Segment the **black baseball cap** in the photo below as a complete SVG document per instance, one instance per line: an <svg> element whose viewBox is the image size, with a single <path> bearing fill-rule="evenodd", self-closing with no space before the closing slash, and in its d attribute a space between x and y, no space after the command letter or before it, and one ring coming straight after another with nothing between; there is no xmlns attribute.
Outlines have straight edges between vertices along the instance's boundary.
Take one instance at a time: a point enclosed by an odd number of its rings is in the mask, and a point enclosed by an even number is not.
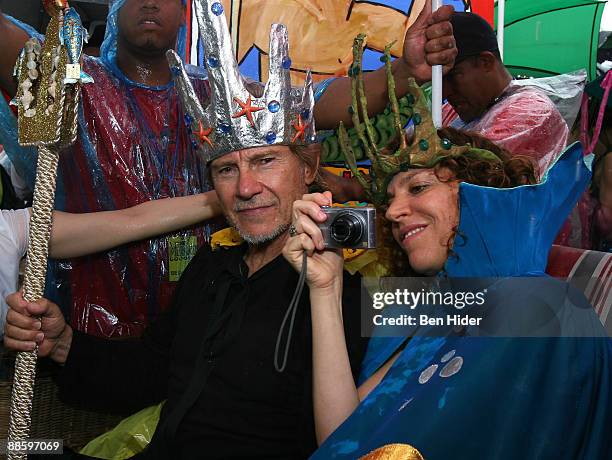
<svg viewBox="0 0 612 460"><path fill-rule="evenodd" d="M478 55L484 51L499 51L496 35L492 28L486 20L477 14L466 12L455 12L451 17L450 21L453 27L453 31L458 51L458 54L455 60L456 63L468 57Z"/></svg>

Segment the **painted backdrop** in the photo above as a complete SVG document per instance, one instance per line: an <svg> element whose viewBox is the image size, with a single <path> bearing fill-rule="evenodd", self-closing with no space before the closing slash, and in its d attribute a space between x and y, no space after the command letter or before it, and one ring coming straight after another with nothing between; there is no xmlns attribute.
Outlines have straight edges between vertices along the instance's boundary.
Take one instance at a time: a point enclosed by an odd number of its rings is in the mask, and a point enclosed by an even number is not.
<svg viewBox="0 0 612 460"><path fill-rule="evenodd" d="M269 32L271 23L282 23L288 26L294 85L302 82L307 69L311 69L316 80L345 75L352 62L352 42L357 33L364 32L368 34L368 48L365 53L364 67L367 71L381 66L379 59L386 44L397 41L392 51L396 56L401 53L403 37L408 26L414 22L426 0L388 0L370 1L348 0L220 0L224 7L234 42L236 54L244 74L258 80L267 81ZM193 27L190 39L190 62L195 63L203 62L202 50L197 41L198 35L197 27ZM459 11L463 11L465 7L463 0L445 0L444 4L451 4Z"/></svg>

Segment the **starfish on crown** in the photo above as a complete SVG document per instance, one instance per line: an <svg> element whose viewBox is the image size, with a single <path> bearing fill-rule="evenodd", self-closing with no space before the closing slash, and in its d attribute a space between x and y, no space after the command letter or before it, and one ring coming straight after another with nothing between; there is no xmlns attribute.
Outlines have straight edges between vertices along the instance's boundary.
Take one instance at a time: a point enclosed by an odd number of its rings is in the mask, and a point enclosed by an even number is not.
<svg viewBox="0 0 612 460"><path fill-rule="evenodd" d="M252 97L250 94L246 102L242 102L238 97L234 97L234 101L242 108L242 110L232 115L232 118L238 118L244 116L246 116L251 125L251 126L255 127L255 123L253 119L253 112L257 112L265 109L264 107L252 106Z"/></svg>

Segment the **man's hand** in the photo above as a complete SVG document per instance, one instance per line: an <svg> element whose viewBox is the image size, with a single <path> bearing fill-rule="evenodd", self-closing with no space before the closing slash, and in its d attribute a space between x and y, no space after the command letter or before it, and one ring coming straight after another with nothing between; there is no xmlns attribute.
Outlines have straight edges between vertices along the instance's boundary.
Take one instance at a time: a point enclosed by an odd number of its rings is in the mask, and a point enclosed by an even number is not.
<svg viewBox="0 0 612 460"><path fill-rule="evenodd" d="M19 351L31 351L35 349L36 344L38 344L38 355L42 357L47 356L59 363L64 363L68 355L72 339L72 329L66 323L62 313L57 305L43 298L35 302L27 302L20 291L7 297L9 308L6 321L4 343L7 348Z"/></svg>
<svg viewBox="0 0 612 460"><path fill-rule="evenodd" d="M442 65L445 73L453 67L457 51L450 18L454 11L453 7L449 5L443 6L432 14L431 9L431 0L428 0L414 23L406 32L402 59L398 59L397 72L396 77L413 77L420 84L431 80L432 65Z"/></svg>
<svg viewBox="0 0 612 460"><path fill-rule="evenodd" d="M454 11L453 6L443 6L432 15L431 10L431 0L427 0L420 14L405 34L403 58L393 61L392 66L396 87L396 96L400 98L406 94L409 88L407 79L414 78L419 85L431 80L432 65L443 65L443 72L448 72L453 66L457 51L450 18ZM336 129L341 120L348 128L353 125L352 117L348 109L352 103L350 78L339 78L332 82L315 106L315 116L317 127L321 129ZM384 64L378 70L364 74L366 96L369 116L373 116L383 111L389 102L386 71Z"/></svg>

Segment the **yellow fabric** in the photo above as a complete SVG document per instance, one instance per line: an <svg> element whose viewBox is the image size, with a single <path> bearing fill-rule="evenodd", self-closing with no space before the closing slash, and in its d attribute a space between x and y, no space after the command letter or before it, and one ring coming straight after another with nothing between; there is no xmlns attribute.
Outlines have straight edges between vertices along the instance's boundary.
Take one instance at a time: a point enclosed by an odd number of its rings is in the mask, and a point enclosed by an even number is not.
<svg viewBox="0 0 612 460"><path fill-rule="evenodd" d="M341 177L353 177L352 171L348 168L344 167L328 166L324 166L325 169L333 174L334 174ZM368 168L358 167L358 170L363 174L369 174L369 172Z"/></svg>
<svg viewBox="0 0 612 460"><path fill-rule="evenodd" d="M347 262L355 260L362 257L363 256L368 252L373 252L371 251L367 251L363 249L343 249L343 257L345 261L345 267ZM349 270L351 273L355 273L353 271Z"/></svg>
<svg viewBox="0 0 612 460"><path fill-rule="evenodd" d="M361 272L361 270L373 263L377 260L377 254L375 250L365 250L361 249L355 250L347 249L343 249L344 263L344 269L353 275L357 272Z"/></svg>
<svg viewBox="0 0 612 460"><path fill-rule="evenodd" d="M146 408L121 421L115 428L108 432L89 442L79 453L104 460L122 460L127 459L142 451L150 442L155 431L159 420L161 409L163 403Z"/></svg>
<svg viewBox="0 0 612 460"><path fill-rule="evenodd" d="M360 460L424 460L424 459L420 452L412 446L405 444L390 444L375 450L360 458Z"/></svg>
<svg viewBox="0 0 612 460"><path fill-rule="evenodd" d="M378 260L378 254L376 250L371 250L365 251L360 249L361 253L347 260L346 253L345 254L345 260L344 269L348 271L349 273L354 274L358 272L364 277L380 278L386 276L388 276L389 272L388 268Z"/></svg>
<svg viewBox="0 0 612 460"><path fill-rule="evenodd" d="M237 246L243 243L243 241L239 234L232 228L227 228L214 233L211 237L211 248L216 249L220 247L226 247Z"/></svg>

